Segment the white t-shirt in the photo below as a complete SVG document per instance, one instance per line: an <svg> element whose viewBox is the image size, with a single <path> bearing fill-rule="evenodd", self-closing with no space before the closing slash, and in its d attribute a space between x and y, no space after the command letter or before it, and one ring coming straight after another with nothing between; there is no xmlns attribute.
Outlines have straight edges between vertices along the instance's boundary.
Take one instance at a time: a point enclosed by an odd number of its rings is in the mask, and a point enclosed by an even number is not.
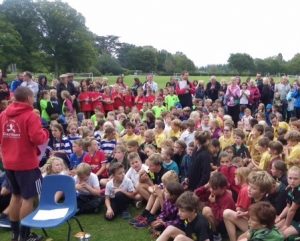
<svg viewBox="0 0 300 241"><path fill-rule="evenodd" d="M241 90L241 93L240 104L246 105L250 102L249 101L248 99L250 95L250 91L248 90ZM248 98L245 96L246 95L248 96ZM243 94L244 92L245 94Z"/></svg>
<svg viewBox="0 0 300 241"><path fill-rule="evenodd" d="M115 187L112 178L106 185L105 192L105 196L110 198L114 198L115 196L115 189L119 188L120 189L127 192L134 192L135 190L134 186L131 180L125 176L120 186L119 187Z"/></svg>
<svg viewBox="0 0 300 241"><path fill-rule="evenodd" d="M132 167L130 167L125 176L131 180L135 188L138 185L139 181L139 172L135 171ZM148 166L147 166L144 164L143 163L140 171L145 170L147 171L148 170Z"/></svg>
<svg viewBox="0 0 300 241"><path fill-rule="evenodd" d="M97 175L93 173L90 173L90 175L86 182L89 185L94 188L100 188L99 181ZM90 195L90 193L87 189L86 192L81 191L77 190L77 193L81 195ZM80 183L78 176L76 175L75 177L74 175L75 185Z"/></svg>
<svg viewBox="0 0 300 241"><path fill-rule="evenodd" d="M181 135L179 139L183 141L188 145L190 143L194 141L194 139L195 131L191 133L187 130L185 130Z"/></svg>

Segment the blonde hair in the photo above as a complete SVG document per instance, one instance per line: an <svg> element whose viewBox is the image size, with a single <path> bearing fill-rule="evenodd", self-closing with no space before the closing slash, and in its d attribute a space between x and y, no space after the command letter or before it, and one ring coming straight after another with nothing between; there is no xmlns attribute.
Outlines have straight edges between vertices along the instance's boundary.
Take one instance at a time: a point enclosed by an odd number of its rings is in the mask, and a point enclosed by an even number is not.
<svg viewBox="0 0 300 241"><path fill-rule="evenodd" d="M63 166L63 170L66 170L67 168L63 160L64 159L62 159L58 157L53 156L49 158L46 162L41 169L42 173L45 173L46 175L57 174L59 173L53 173L52 170L52 166L54 162L54 161L58 160L57 161L61 162L62 166Z"/></svg>
<svg viewBox="0 0 300 241"><path fill-rule="evenodd" d="M269 193L271 190L273 183L273 178L268 172L264 171L252 171L249 175L247 179L248 184L252 184L258 186L261 192L265 193Z"/></svg>
<svg viewBox="0 0 300 241"><path fill-rule="evenodd" d="M86 176L90 175L91 171L92 170L90 165L86 163L81 163L77 166L76 171L77 176L81 176L85 175Z"/></svg>
<svg viewBox="0 0 300 241"><path fill-rule="evenodd" d="M291 166L293 167L289 168L288 173L293 172L297 172L300 176L300 167L296 166Z"/></svg>
<svg viewBox="0 0 300 241"><path fill-rule="evenodd" d="M241 185L242 184L247 183L247 180L249 173L250 175L251 169L247 167L240 167L238 168L237 169L235 174Z"/></svg>
<svg viewBox="0 0 300 241"><path fill-rule="evenodd" d="M155 153L151 155L150 155L148 159L148 161L155 165L161 165L162 163L162 157L159 153Z"/></svg>
<svg viewBox="0 0 300 241"><path fill-rule="evenodd" d="M169 171L168 171L164 174L163 175L161 179L164 186L165 186L169 183L174 182L179 182L179 178L175 171L171 170Z"/></svg>

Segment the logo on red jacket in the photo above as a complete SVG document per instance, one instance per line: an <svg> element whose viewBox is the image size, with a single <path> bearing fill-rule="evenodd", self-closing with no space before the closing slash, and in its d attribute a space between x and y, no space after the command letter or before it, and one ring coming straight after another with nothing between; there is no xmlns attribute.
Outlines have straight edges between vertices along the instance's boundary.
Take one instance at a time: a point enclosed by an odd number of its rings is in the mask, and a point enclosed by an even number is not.
<svg viewBox="0 0 300 241"><path fill-rule="evenodd" d="M18 123L17 123L13 120L9 120L5 123L3 131L3 136L7 138L15 138L19 139L20 137L20 129Z"/></svg>

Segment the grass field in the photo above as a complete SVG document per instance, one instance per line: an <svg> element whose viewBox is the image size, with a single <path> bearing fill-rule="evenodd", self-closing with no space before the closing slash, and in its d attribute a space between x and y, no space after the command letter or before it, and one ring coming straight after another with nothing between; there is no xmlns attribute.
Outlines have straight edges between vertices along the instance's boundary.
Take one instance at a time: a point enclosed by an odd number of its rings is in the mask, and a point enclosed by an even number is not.
<svg viewBox="0 0 300 241"><path fill-rule="evenodd" d="M153 240L150 234L147 229L136 229L128 224L128 220L124 220L119 218L111 222L106 221L103 216L104 212L103 210L100 214L82 215L78 217L85 231L91 234L91 240L98 241L149 241ZM67 224L55 229L49 229L48 234L53 241L63 241L67 240ZM9 229L4 229L0 228L0 241L10 241L10 233ZM73 237L74 234L80 231L75 221L72 221L72 236L71 241L77 241L80 239ZM138 214L137 210L131 208L131 214L134 215ZM32 230L39 234L43 233L39 230ZM138 211L141 212L141 210Z"/></svg>

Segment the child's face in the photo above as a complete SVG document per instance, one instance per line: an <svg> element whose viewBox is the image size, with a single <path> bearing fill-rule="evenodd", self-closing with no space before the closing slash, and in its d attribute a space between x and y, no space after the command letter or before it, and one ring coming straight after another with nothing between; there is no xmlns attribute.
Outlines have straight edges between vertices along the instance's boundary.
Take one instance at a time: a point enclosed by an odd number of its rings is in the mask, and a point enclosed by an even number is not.
<svg viewBox="0 0 300 241"><path fill-rule="evenodd" d="M179 143L174 143L174 154L181 154L182 153L182 149L181 145L177 144Z"/></svg>
<svg viewBox="0 0 300 241"><path fill-rule="evenodd" d="M128 145L127 148L128 153L137 152L138 148L138 146L132 146Z"/></svg>
<svg viewBox="0 0 300 241"><path fill-rule="evenodd" d="M121 151L117 149L115 152L115 156L114 154L115 159L119 160L123 160L124 158L124 154L126 154Z"/></svg>
<svg viewBox="0 0 300 241"><path fill-rule="evenodd" d="M69 130L69 133L72 135L76 134L78 129L75 125L72 125Z"/></svg>
<svg viewBox="0 0 300 241"><path fill-rule="evenodd" d="M231 136L231 131L229 127L224 127L224 136L228 137Z"/></svg>
<svg viewBox="0 0 300 241"><path fill-rule="evenodd" d="M235 136L235 142L237 145L241 145L242 143L242 138L236 135Z"/></svg>
<svg viewBox="0 0 300 241"><path fill-rule="evenodd" d="M131 127L127 127L126 129L126 133L130 135L134 134L133 133L133 128Z"/></svg>
<svg viewBox="0 0 300 241"><path fill-rule="evenodd" d="M203 122L205 126L206 124L206 127L209 123L209 117L204 117Z"/></svg>
<svg viewBox="0 0 300 241"><path fill-rule="evenodd" d="M89 148L90 151L94 152L98 150L99 149L97 141L93 140L91 143L91 146Z"/></svg>
<svg viewBox="0 0 300 241"><path fill-rule="evenodd" d="M74 143L72 148L74 153L78 153L82 151L83 150L82 147L75 143Z"/></svg>
<svg viewBox="0 0 300 241"><path fill-rule="evenodd" d="M167 153L165 149L162 149L161 152L162 159L165 161L169 161L171 158Z"/></svg>
<svg viewBox="0 0 300 241"><path fill-rule="evenodd" d="M140 171L142 166L142 162L138 159L134 159L130 161L130 166L137 172L139 172Z"/></svg>
<svg viewBox="0 0 300 241"><path fill-rule="evenodd" d="M244 127L243 122L239 121L237 125L238 130L239 129L243 129Z"/></svg>
<svg viewBox="0 0 300 241"><path fill-rule="evenodd" d="M275 167L274 162L271 167L271 173L273 177L278 177L279 178L281 174L281 171L277 170Z"/></svg>
<svg viewBox="0 0 300 241"><path fill-rule="evenodd" d="M178 215L181 220L187 220L192 218L193 216L194 218L195 211L192 212L181 208L179 208L178 211Z"/></svg>
<svg viewBox="0 0 300 241"><path fill-rule="evenodd" d="M52 166L52 173L59 173L63 171L63 163L59 160L54 160L51 166Z"/></svg>
<svg viewBox="0 0 300 241"><path fill-rule="evenodd" d="M194 148L192 147L188 147L187 150L187 154L191 156L193 152Z"/></svg>
<svg viewBox="0 0 300 241"><path fill-rule="evenodd" d="M148 161L148 163L149 171L153 173L158 173L160 171L161 167L161 165L156 165L151 162Z"/></svg>
<svg viewBox="0 0 300 241"><path fill-rule="evenodd" d="M154 151L150 148L146 147L144 150L146 154L148 157L154 153Z"/></svg>
<svg viewBox="0 0 300 241"><path fill-rule="evenodd" d="M230 166L231 162L230 158L228 157L222 157L220 160L220 165L226 166Z"/></svg>
<svg viewBox="0 0 300 241"><path fill-rule="evenodd" d="M212 188L211 186L210 190L211 194L215 196L216 197L222 196L226 190L226 188L216 187L218 188Z"/></svg>
<svg viewBox="0 0 300 241"><path fill-rule="evenodd" d="M78 175L79 183L83 183L88 181L89 177L89 175L81 174L83 175Z"/></svg>
<svg viewBox="0 0 300 241"><path fill-rule="evenodd" d="M124 178L125 174L125 172L124 168L121 168L117 170L116 171L113 176L114 180L118 182L122 182Z"/></svg>
<svg viewBox="0 0 300 241"><path fill-rule="evenodd" d="M260 190L260 189L257 185L249 183L248 186L248 196L251 198L255 199L260 198L263 194Z"/></svg>
<svg viewBox="0 0 300 241"><path fill-rule="evenodd" d="M176 124L172 123L171 122L171 126L172 130L176 132L177 131L179 131L179 128Z"/></svg>
<svg viewBox="0 0 300 241"><path fill-rule="evenodd" d="M299 186L300 184L300 173L295 171L289 171L288 174L288 183L291 188L295 188Z"/></svg>
<svg viewBox="0 0 300 241"><path fill-rule="evenodd" d="M61 138L62 134L58 128L52 128L52 130L51 131L54 138Z"/></svg>
<svg viewBox="0 0 300 241"><path fill-rule="evenodd" d="M252 214L253 215L250 215L248 223L249 227L249 228L254 230L255 229L260 229L264 227L264 225L263 225L258 221L257 217Z"/></svg>

